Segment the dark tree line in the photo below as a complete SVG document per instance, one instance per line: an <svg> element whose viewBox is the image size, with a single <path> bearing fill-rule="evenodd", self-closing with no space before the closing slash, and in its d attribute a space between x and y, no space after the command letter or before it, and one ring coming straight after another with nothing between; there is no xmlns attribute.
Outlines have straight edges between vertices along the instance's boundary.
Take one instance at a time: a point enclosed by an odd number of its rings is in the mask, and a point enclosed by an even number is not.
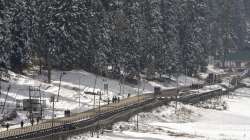
<svg viewBox="0 0 250 140"><path fill-rule="evenodd" d="M5 66L17 72L22 72L23 69L31 65L36 64L50 72L52 68L64 69L81 68L93 72L102 72L108 65L120 70L122 69L126 72L141 71L145 69L150 69L161 74L173 74L177 72L188 72L189 75L194 74L202 68L207 65L206 59L208 55L217 55L224 54L228 48L243 48L247 47L248 34L246 29L249 19L245 17L250 10L245 6L250 4L245 0L149 0L0 0L0 57L1 67ZM48 79L50 82L50 75Z"/></svg>

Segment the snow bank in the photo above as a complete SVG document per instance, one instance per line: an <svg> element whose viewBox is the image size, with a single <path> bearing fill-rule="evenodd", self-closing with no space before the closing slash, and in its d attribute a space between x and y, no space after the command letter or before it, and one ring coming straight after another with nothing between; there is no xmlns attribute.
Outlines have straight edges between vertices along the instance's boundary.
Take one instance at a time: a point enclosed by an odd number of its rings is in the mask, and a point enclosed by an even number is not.
<svg viewBox="0 0 250 140"><path fill-rule="evenodd" d="M208 65L207 68L207 72L210 73L221 74L225 74L226 72L222 69L217 68L213 65Z"/></svg>

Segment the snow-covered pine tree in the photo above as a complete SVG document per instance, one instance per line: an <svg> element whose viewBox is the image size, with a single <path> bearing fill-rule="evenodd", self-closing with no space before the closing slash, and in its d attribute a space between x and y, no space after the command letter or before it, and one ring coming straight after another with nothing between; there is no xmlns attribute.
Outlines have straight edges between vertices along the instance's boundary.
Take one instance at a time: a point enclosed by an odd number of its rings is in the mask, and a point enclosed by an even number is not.
<svg viewBox="0 0 250 140"><path fill-rule="evenodd" d="M213 54L222 60L224 59L224 55L227 55L228 52L225 52L225 50L233 49L235 50L240 49L244 49L248 47L247 45L249 38L248 25L249 21L248 11L249 13L249 2L246 0L210 0L209 2L208 0L209 12L209 25L210 29L209 34L210 35L209 44L210 45L212 49L210 49L210 54ZM228 39L225 38L230 38Z"/></svg>
<svg viewBox="0 0 250 140"><path fill-rule="evenodd" d="M8 50L7 42L8 44L9 33L8 26L7 22L8 24L8 16L6 16L7 9L5 8L7 8L5 4L5 0L1 0L0 3L0 68L2 67L6 68L8 66L8 62L7 64L9 54L7 48Z"/></svg>
<svg viewBox="0 0 250 140"><path fill-rule="evenodd" d="M234 43L231 45L231 49L236 49L246 48L247 38L247 18L244 11L245 10L244 3L240 0L238 1L234 0L233 2L232 0L231 11L229 14L231 14L231 17L232 27L229 28L232 28L233 35L232 33L232 39L231 43Z"/></svg>
<svg viewBox="0 0 250 140"><path fill-rule="evenodd" d="M54 0L42 1L36 1L34 13L35 13L34 25L32 29L34 49L38 57L43 59L47 67L48 73L48 82L50 82L50 75L51 67L56 67L62 69L68 68L72 68L76 65L80 65L82 62L81 58L87 54L87 26L87 22L86 13L88 12L86 6L86 1L74 0L66 0L62 1Z"/></svg>
<svg viewBox="0 0 250 140"><path fill-rule="evenodd" d="M198 1L190 0L186 0L180 5L182 12L181 10L180 19L179 35L180 39L180 47L182 54L180 59L182 64L183 68L183 72L185 72L184 70L187 70L189 75L195 74L199 69L200 66L206 65L205 61L207 57L206 56L206 48L207 40L206 36L208 32L206 22L207 24L206 10L207 12L207 3L203 0L196 0Z"/></svg>
<svg viewBox="0 0 250 140"><path fill-rule="evenodd" d="M30 62L31 57L31 49L29 43L29 38L30 22L28 14L29 10L29 3L31 3L27 0L26 1L20 0L17 0L13 1L9 1L5 3L8 9L7 13L6 13L9 18L8 27L10 31L10 42L7 46L11 49L9 58L10 62L11 69L19 73L22 73L23 68Z"/></svg>
<svg viewBox="0 0 250 140"><path fill-rule="evenodd" d="M88 61L86 67L88 69L91 71L100 71L97 73L100 73L107 64L108 58L108 54L110 51L110 35L108 34L110 30L110 26L108 23L108 14L105 10L105 2L103 3L99 1L94 0L90 0L88 6L87 5L88 11L87 15L88 19L88 35L89 33L88 42L87 59Z"/></svg>
<svg viewBox="0 0 250 140"><path fill-rule="evenodd" d="M114 70L119 70L123 67L125 60L126 49L124 45L127 38L128 22L128 21L123 11L123 7L124 1L122 0L113 0L109 1L109 9L107 14L109 15L108 23L110 27L109 36L110 34L110 43L111 47L110 51L107 56L108 56L108 60L109 64L113 66Z"/></svg>
<svg viewBox="0 0 250 140"><path fill-rule="evenodd" d="M36 57L40 59L41 65L46 65L49 73L51 68L70 69L77 67L96 72L103 67L110 65L126 71L134 70L138 71L148 67L152 67L152 73L157 72L161 74L170 74L179 70L186 73L186 67L191 75L200 69L201 66L206 65L206 56L208 51L211 50L209 54L220 54L224 53L223 49L227 49L225 42L231 42L232 46L237 49L246 48L245 45L249 38L247 13L250 9L246 6L249 4L246 0L211 0L209 1L201 0L106 0L15 0L11 1L7 0L1 0L0 7L0 16L1 20L0 25L1 30L0 35L1 46L0 50L1 56L1 61L7 62L11 62L12 68L19 71L26 64L30 62L31 57L30 50L32 49L32 57ZM227 27L230 32L230 41L225 41L225 30ZM228 13L225 7L225 2L229 3L230 9ZM230 15L226 23L226 15Z"/></svg>
<svg viewBox="0 0 250 140"><path fill-rule="evenodd" d="M143 48L141 56L142 61L141 62L143 66L144 67L148 69L148 71L151 71L149 75L154 74L154 72L160 72L160 67L159 63L161 63L161 58L163 55L162 53L163 39L161 35L163 31L161 27L162 16L160 12L160 2L159 0L149 1L151 0L146 0L141 2L143 19L142 20L143 24L142 25L142 31L141 36Z"/></svg>
<svg viewBox="0 0 250 140"><path fill-rule="evenodd" d="M178 34L177 30L178 26L178 2L175 0L170 0L164 1L166 0L161 0L161 4L160 7L162 16L161 27L163 31L162 34L163 40L162 53L160 61L161 63L160 62L161 69L164 71L161 73L166 74L170 74L175 72L179 66L178 63L179 60L177 59L179 54L178 53L179 49L178 42Z"/></svg>
<svg viewBox="0 0 250 140"><path fill-rule="evenodd" d="M143 42L141 38L142 26L143 24L141 19L143 18L142 13L142 8L139 3L140 3L140 0L136 0L134 1L130 0L124 2L123 10L127 21L126 22L126 34L127 34L125 39L124 46L125 53L124 54L125 61L122 63L124 63L125 71L128 73L134 73L135 71L139 71L140 68L141 70L140 61L140 56L142 52L141 51L144 46L142 46L142 42Z"/></svg>

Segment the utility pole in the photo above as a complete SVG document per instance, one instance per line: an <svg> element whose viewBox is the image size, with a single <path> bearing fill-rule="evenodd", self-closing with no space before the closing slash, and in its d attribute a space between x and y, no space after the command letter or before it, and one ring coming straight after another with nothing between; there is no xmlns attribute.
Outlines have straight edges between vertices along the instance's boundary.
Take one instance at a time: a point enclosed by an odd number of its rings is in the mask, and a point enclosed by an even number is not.
<svg viewBox="0 0 250 140"><path fill-rule="evenodd" d="M138 86L137 99L139 105L140 97L139 99L140 87L140 77L138 77L137 81L138 79ZM139 115L137 112L136 123L137 131L139 131ZM140 72L140 65L139 67L139 74ZM138 64L139 64L139 63L138 62Z"/></svg>
<svg viewBox="0 0 250 140"><path fill-rule="evenodd" d="M2 90L2 73L0 71L0 96L1 98Z"/></svg>
<svg viewBox="0 0 250 140"><path fill-rule="evenodd" d="M139 130L139 116L137 112L136 122L136 126L138 132ZM139 89L140 91L139 86L138 84L138 89L137 98L139 104Z"/></svg>
<svg viewBox="0 0 250 140"><path fill-rule="evenodd" d="M53 96L55 95L51 96L50 102L52 102L52 133L51 140L55 139L54 138L54 128L53 130L54 126L54 110L55 106L54 108L55 104L55 96Z"/></svg>
<svg viewBox="0 0 250 140"><path fill-rule="evenodd" d="M1 113L2 113L3 115L4 111L6 104L7 99L9 91L10 91L11 86L10 84L7 90L7 94L6 94L4 102Z"/></svg>
<svg viewBox="0 0 250 140"><path fill-rule="evenodd" d="M81 96L81 87L80 86L81 78L79 76L79 111L80 113L81 102L81 98L80 100Z"/></svg>
<svg viewBox="0 0 250 140"><path fill-rule="evenodd" d="M139 130L139 114L137 114L136 119L136 128L138 132ZM140 89L138 85L138 89L137 98L138 96L137 100L139 104L140 101L139 94L140 96L139 92L140 94ZM145 89L145 82L143 86L142 93L143 93Z"/></svg>
<svg viewBox="0 0 250 140"><path fill-rule="evenodd" d="M185 80L185 87L187 84L187 79L188 73L187 66L185 66L185 75L186 73Z"/></svg>
<svg viewBox="0 0 250 140"><path fill-rule="evenodd" d="M78 90L79 98L79 110L81 106L81 87L80 86L81 78L79 78L79 87L78 85L79 91Z"/></svg>
<svg viewBox="0 0 250 140"><path fill-rule="evenodd" d="M109 87L107 83L107 95L109 99Z"/></svg>
<svg viewBox="0 0 250 140"><path fill-rule="evenodd" d="M32 97L31 93L32 95L31 91L32 93L31 88L29 85L29 98L30 106L29 111L30 115L29 113L30 117L30 123L33 119L33 102L30 100L32 100L31 95Z"/></svg>
<svg viewBox="0 0 250 140"><path fill-rule="evenodd" d="M109 87L108 83L104 83L104 92L106 92L107 97L109 100Z"/></svg>
<svg viewBox="0 0 250 140"><path fill-rule="evenodd" d="M230 5L229 0L225 0L227 1L224 1L224 5L223 14L224 16L222 20L223 20L222 22L224 27L222 28L224 28L224 32L225 36L223 39L223 68L225 68L226 56L229 53L230 56L230 52L226 50L229 49L229 51L231 47L230 44L230 16L231 10L230 12L231 8ZM231 64L230 62L230 66L231 68Z"/></svg>
<svg viewBox="0 0 250 140"><path fill-rule="evenodd" d="M125 80L123 75L122 77L122 88L123 86L122 96L126 95L125 94Z"/></svg>
<svg viewBox="0 0 250 140"><path fill-rule="evenodd" d="M100 103L101 99L101 92L99 92L99 99L98 112L98 121L97 130L98 128L97 132L98 130L97 134L97 138L99 138L100 130L101 126L100 128L100 119L101 105Z"/></svg>
<svg viewBox="0 0 250 140"><path fill-rule="evenodd" d="M96 104L95 102L96 98L95 97L96 93L95 95L95 90L97 82L97 79L98 77L96 73L96 78L95 79L93 91L94 97L94 107L93 105L95 111L95 104Z"/></svg>
<svg viewBox="0 0 250 140"><path fill-rule="evenodd" d="M60 75L60 80L58 92L57 98L57 102L59 102L59 98L61 86L62 76L63 78L63 71Z"/></svg>
<svg viewBox="0 0 250 140"><path fill-rule="evenodd" d="M48 75L47 73L48 81L49 85L51 82L51 67L50 56L50 52L49 47L46 53L48 54L46 54L46 58L45 58L47 62L47 67Z"/></svg>
<svg viewBox="0 0 250 140"><path fill-rule="evenodd" d="M2 80L1 82L2 78L2 73L0 73L0 96L1 98L2 90ZM0 107L2 104L2 102L0 102Z"/></svg>
<svg viewBox="0 0 250 140"><path fill-rule="evenodd" d="M40 84L39 89L40 103L40 112L41 120L43 117L43 110L42 97L41 91L40 88L41 90L41 85Z"/></svg>
<svg viewBox="0 0 250 140"><path fill-rule="evenodd" d="M179 91L179 75L177 71L176 82L176 102L175 111L177 112L178 99Z"/></svg>
<svg viewBox="0 0 250 140"><path fill-rule="evenodd" d="M119 95L121 95L122 88L122 84L121 79L120 77L119 83L119 87L120 91L119 89Z"/></svg>

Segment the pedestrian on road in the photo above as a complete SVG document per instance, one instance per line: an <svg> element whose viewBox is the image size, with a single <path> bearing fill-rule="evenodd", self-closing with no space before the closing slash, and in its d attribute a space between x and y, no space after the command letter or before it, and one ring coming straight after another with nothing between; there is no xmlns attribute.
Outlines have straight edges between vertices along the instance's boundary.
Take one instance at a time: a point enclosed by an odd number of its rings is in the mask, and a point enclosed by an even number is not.
<svg viewBox="0 0 250 140"><path fill-rule="evenodd" d="M128 99L130 97L130 93L128 93Z"/></svg>
<svg viewBox="0 0 250 140"><path fill-rule="evenodd" d="M110 104L110 99L108 97L108 104Z"/></svg>
<svg viewBox="0 0 250 140"><path fill-rule="evenodd" d="M94 130L91 130L91 137L95 136L94 135Z"/></svg>
<svg viewBox="0 0 250 140"><path fill-rule="evenodd" d="M117 97L115 95L114 100L115 104L117 101Z"/></svg>
<svg viewBox="0 0 250 140"><path fill-rule="evenodd" d="M34 119L31 119L31 124L33 127L34 123Z"/></svg>
<svg viewBox="0 0 250 140"><path fill-rule="evenodd" d="M118 97L118 104L120 101L120 97Z"/></svg>
<svg viewBox="0 0 250 140"><path fill-rule="evenodd" d="M39 124L40 118L38 116L36 120L37 122L37 124Z"/></svg>
<svg viewBox="0 0 250 140"><path fill-rule="evenodd" d="M9 125L10 127L9 123L6 124L7 132L9 129Z"/></svg>
<svg viewBox="0 0 250 140"><path fill-rule="evenodd" d="M23 120L22 122L21 120L21 128L23 128L24 124Z"/></svg>

